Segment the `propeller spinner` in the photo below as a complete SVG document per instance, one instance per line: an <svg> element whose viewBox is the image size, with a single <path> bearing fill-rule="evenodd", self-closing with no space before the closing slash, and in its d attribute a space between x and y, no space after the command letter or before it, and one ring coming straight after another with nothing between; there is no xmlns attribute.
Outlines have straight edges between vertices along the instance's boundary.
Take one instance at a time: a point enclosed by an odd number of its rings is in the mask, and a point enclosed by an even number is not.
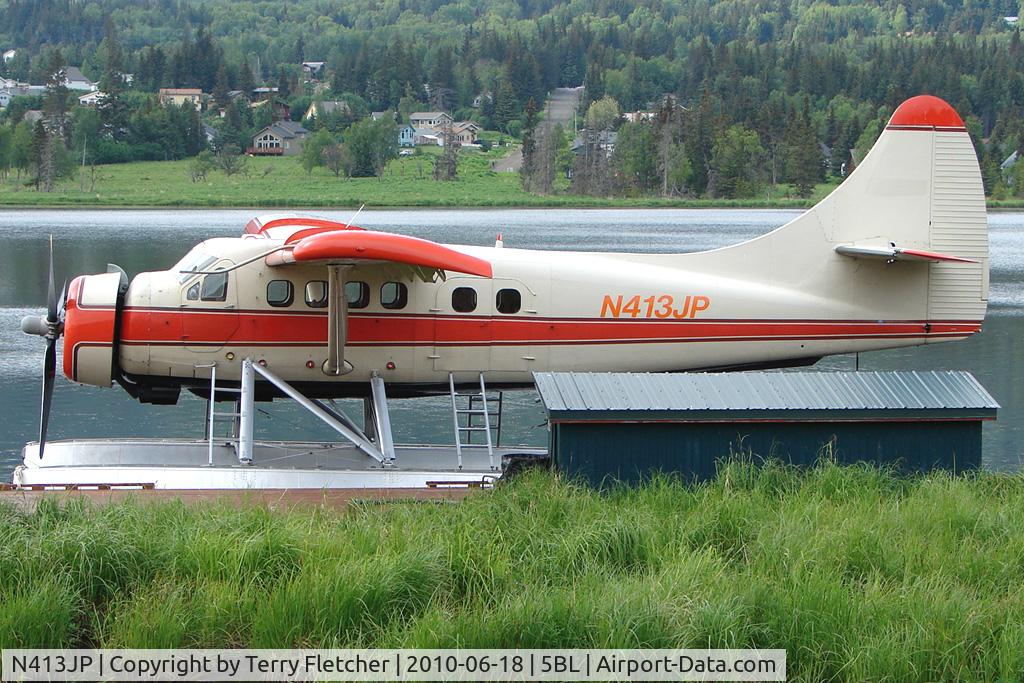
<svg viewBox="0 0 1024 683"><path fill-rule="evenodd" d="M53 257L53 244L51 235L50 244L47 303L47 316L27 316L22 320L21 328L24 333L41 336L46 339L43 374L39 436L39 457L42 458L44 451L55 378L56 364L56 341L63 334L65 314L66 294L66 282L58 298L55 292Z"/></svg>

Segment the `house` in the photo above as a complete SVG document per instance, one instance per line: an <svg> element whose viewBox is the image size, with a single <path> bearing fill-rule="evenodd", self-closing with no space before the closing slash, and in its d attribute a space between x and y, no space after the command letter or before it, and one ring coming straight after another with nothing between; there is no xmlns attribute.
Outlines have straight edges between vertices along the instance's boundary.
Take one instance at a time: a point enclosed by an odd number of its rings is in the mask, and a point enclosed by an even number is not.
<svg viewBox="0 0 1024 683"><path fill-rule="evenodd" d="M4 51L2 56L4 63L9 62L15 58L17 53L17 49L11 49Z"/></svg>
<svg viewBox="0 0 1024 683"><path fill-rule="evenodd" d="M398 128L398 138L400 147L411 147L415 146L415 141L416 129L407 124Z"/></svg>
<svg viewBox="0 0 1024 683"><path fill-rule="evenodd" d="M158 94L160 101L163 105L173 104L179 107L188 101L195 109L200 110L204 98L204 94L201 89L193 88L161 88Z"/></svg>
<svg viewBox="0 0 1024 683"><path fill-rule="evenodd" d="M290 119L291 113L290 105L283 98L275 97L263 100L250 104L250 108L254 111L262 107L271 106L271 120L275 121L286 120Z"/></svg>
<svg viewBox="0 0 1024 683"><path fill-rule="evenodd" d="M1005 181L1009 182L1013 175L1013 170L1019 158L1019 153L1015 149L1000 165L1000 170Z"/></svg>
<svg viewBox="0 0 1024 683"><path fill-rule="evenodd" d="M444 112L415 112L410 114L409 119L409 124L415 128L429 128L435 131L439 130L453 121L451 116Z"/></svg>
<svg viewBox="0 0 1024 683"><path fill-rule="evenodd" d="M487 102L493 102L493 95L489 92L485 92L477 95L474 98L471 106L474 108L479 108L483 106Z"/></svg>
<svg viewBox="0 0 1024 683"><path fill-rule="evenodd" d="M471 121L461 121L453 124L452 133L454 138L459 144L466 145L476 144L477 140L477 135L481 128L479 125Z"/></svg>
<svg viewBox="0 0 1024 683"><path fill-rule="evenodd" d="M15 84L0 88L0 109L6 108L14 97L37 96L41 96L45 94L46 86L36 86L10 81Z"/></svg>
<svg viewBox="0 0 1024 683"><path fill-rule="evenodd" d="M598 133L594 137L594 144L600 149L610 156L614 149L618 133L614 131L605 130ZM571 151L575 154L579 154L586 146L586 142L583 136L578 136L573 142L571 146ZM586 131L582 132L586 135Z"/></svg>
<svg viewBox="0 0 1024 683"><path fill-rule="evenodd" d="M278 92L278 87L266 86L262 86L252 89L252 100L260 101L275 97Z"/></svg>
<svg viewBox="0 0 1024 683"><path fill-rule="evenodd" d="M325 62L321 61L304 61L302 64L303 73L312 78L318 78L324 70Z"/></svg>
<svg viewBox="0 0 1024 683"><path fill-rule="evenodd" d="M253 136L252 146L246 150L246 154L272 156L292 156L297 155L301 152L302 144L309 131L296 122L285 120L276 122L259 131Z"/></svg>
<svg viewBox="0 0 1024 683"><path fill-rule="evenodd" d="M33 125L44 118L42 110L29 110L24 113L22 120L30 125Z"/></svg>
<svg viewBox="0 0 1024 683"><path fill-rule="evenodd" d="M206 123L203 123L202 126L204 136L207 144L212 146L218 136L218 131L212 126Z"/></svg>
<svg viewBox="0 0 1024 683"><path fill-rule="evenodd" d="M413 141L415 146L424 145L442 146L441 137L438 132L431 128L414 128Z"/></svg>
<svg viewBox="0 0 1024 683"><path fill-rule="evenodd" d="M96 91L99 86L84 76L79 67L73 66L68 66L65 70L65 76L64 85L70 90L81 90Z"/></svg>
<svg viewBox="0 0 1024 683"><path fill-rule="evenodd" d="M643 111L637 111L633 112L627 112L623 114L623 118L628 122L634 123L639 122L647 122L655 120L657 116L657 112Z"/></svg>
<svg viewBox="0 0 1024 683"><path fill-rule="evenodd" d="M80 106L91 107L95 107L101 103L106 97L106 93L99 91L94 91L79 97L78 100Z"/></svg>
<svg viewBox="0 0 1024 683"><path fill-rule="evenodd" d="M301 119L304 121L321 117L331 114L340 114L346 116L351 115L351 109L347 102L341 101L313 101Z"/></svg>

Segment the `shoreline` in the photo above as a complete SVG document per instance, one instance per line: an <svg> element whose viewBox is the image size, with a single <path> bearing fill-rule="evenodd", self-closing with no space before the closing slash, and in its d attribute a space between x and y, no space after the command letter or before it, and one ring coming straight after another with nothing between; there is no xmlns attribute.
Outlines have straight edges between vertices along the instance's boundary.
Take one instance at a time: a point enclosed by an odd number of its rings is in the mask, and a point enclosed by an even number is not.
<svg viewBox="0 0 1024 683"><path fill-rule="evenodd" d="M224 203L209 205L187 203L145 204L89 203L85 202L13 204L0 203L0 210L23 211L69 210L74 211L123 210L128 211L155 210L216 211L243 210L247 209L276 211L355 210L361 207L365 210L412 211L441 211L464 210L487 211L539 211L552 209L575 210L641 210L648 211L682 209L705 210L774 210L781 211L804 210L811 208L816 202L795 200L744 202L740 200L653 200L649 203L633 200L600 200L596 202L564 203L497 204L469 203L459 205L449 204L410 204L340 203L336 204ZM987 202L987 212L1018 212L1024 209L1024 200Z"/></svg>

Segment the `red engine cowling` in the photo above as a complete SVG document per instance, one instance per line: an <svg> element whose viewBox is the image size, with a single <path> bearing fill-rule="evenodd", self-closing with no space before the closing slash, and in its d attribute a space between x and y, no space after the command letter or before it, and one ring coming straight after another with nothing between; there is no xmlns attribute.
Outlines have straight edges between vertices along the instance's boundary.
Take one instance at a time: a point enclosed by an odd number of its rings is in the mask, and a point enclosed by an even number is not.
<svg viewBox="0 0 1024 683"><path fill-rule="evenodd" d="M118 298L122 275L118 272L77 277L71 282L68 293L64 326L63 369L68 379L80 383L108 387L112 384L114 368L115 336Z"/></svg>

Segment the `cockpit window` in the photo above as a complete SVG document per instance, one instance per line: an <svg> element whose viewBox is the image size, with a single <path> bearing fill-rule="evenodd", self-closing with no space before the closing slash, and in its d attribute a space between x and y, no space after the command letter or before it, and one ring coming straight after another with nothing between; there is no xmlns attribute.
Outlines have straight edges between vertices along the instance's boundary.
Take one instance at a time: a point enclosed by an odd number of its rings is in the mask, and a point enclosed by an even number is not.
<svg viewBox="0 0 1024 683"><path fill-rule="evenodd" d="M186 255L179 263L174 266L173 270L179 273L179 282L183 284L193 277L192 273L205 270L219 259L216 257L201 251L193 251Z"/></svg>
<svg viewBox="0 0 1024 683"><path fill-rule="evenodd" d="M228 272L207 275L203 281L201 295L201 300L206 301L225 301L227 296Z"/></svg>

